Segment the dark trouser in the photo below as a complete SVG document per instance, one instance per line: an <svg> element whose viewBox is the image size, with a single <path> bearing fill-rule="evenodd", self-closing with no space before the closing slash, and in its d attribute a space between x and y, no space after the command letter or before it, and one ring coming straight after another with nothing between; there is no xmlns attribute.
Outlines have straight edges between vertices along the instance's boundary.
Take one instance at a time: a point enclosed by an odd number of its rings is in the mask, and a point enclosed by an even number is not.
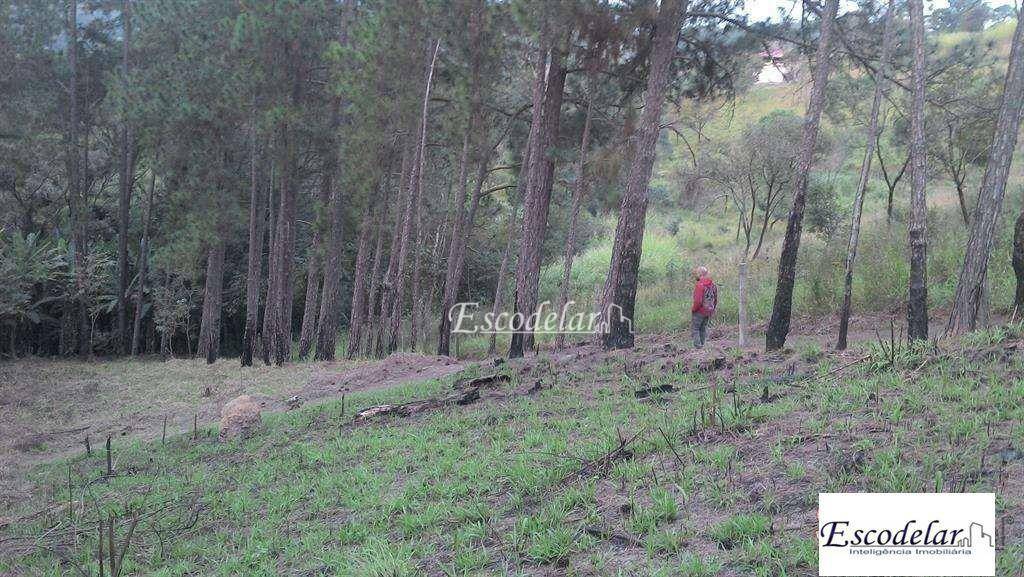
<svg viewBox="0 0 1024 577"><path fill-rule="evenodd" d="M692 333L694 345L697 348L702 348L706 342L707 336L707 329L709 317L695 311L692 315Z"/></svg>

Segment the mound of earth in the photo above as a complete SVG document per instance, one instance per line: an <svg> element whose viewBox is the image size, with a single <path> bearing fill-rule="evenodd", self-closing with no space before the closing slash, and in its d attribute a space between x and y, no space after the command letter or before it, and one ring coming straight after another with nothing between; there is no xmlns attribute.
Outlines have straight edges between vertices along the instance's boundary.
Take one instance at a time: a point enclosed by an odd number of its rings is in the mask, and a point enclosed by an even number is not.
<svg viewBox="0 0 1024 577"><path fill-rule="evenodd" d="M299 394L306 401L338 396L343 393L381 389L409 383L442 378L460 372L467 366L447 356L429 356L413 353L397 352L382 360L371 362L339 372L333 371L327 366L312 377L309 383Z"/></svg>

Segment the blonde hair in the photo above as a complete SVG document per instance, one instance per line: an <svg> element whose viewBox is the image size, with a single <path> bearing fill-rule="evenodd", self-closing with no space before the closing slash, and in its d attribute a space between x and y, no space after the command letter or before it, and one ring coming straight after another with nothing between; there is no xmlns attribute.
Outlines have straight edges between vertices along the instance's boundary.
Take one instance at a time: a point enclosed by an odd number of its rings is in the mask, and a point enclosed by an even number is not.
<svg viewBox="0 0 1024 577"><path fill-rule="evenodd" d="M701 278L708 275L709 273L708 269L704 266L698 266L693 269L693 273L696 278Z"/></svg>

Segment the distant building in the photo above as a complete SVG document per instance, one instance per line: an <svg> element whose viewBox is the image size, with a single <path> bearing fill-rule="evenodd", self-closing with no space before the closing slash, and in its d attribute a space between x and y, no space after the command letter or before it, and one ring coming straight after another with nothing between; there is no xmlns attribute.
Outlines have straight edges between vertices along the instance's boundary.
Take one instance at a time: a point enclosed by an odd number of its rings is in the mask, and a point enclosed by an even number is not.
<svg viewBox="0 0 1024 577"><path fill-rule="evenodd" d="M779 84L788 82L792 79L790 73L789 69L785 62L785 55L782 49L776 46L770 46L758 54L762 61L762 66L757 76L756 84Z"/></svg>

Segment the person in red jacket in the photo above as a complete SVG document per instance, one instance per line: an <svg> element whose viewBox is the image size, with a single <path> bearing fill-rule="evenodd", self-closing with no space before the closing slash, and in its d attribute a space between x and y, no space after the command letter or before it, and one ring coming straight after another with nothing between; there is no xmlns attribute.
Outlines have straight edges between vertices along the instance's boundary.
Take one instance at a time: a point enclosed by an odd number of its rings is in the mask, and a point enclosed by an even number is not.
<svg viewBox="0 0 1024 577"><path fill-rule="evenodd" d="M710 276L706 267L700 266L694 269L695 286L693 293L693 300L691 309L692 317L692 335L695 348L702 348L706 342L708 321L714 315L717 304L717 287Z"/></svg>

